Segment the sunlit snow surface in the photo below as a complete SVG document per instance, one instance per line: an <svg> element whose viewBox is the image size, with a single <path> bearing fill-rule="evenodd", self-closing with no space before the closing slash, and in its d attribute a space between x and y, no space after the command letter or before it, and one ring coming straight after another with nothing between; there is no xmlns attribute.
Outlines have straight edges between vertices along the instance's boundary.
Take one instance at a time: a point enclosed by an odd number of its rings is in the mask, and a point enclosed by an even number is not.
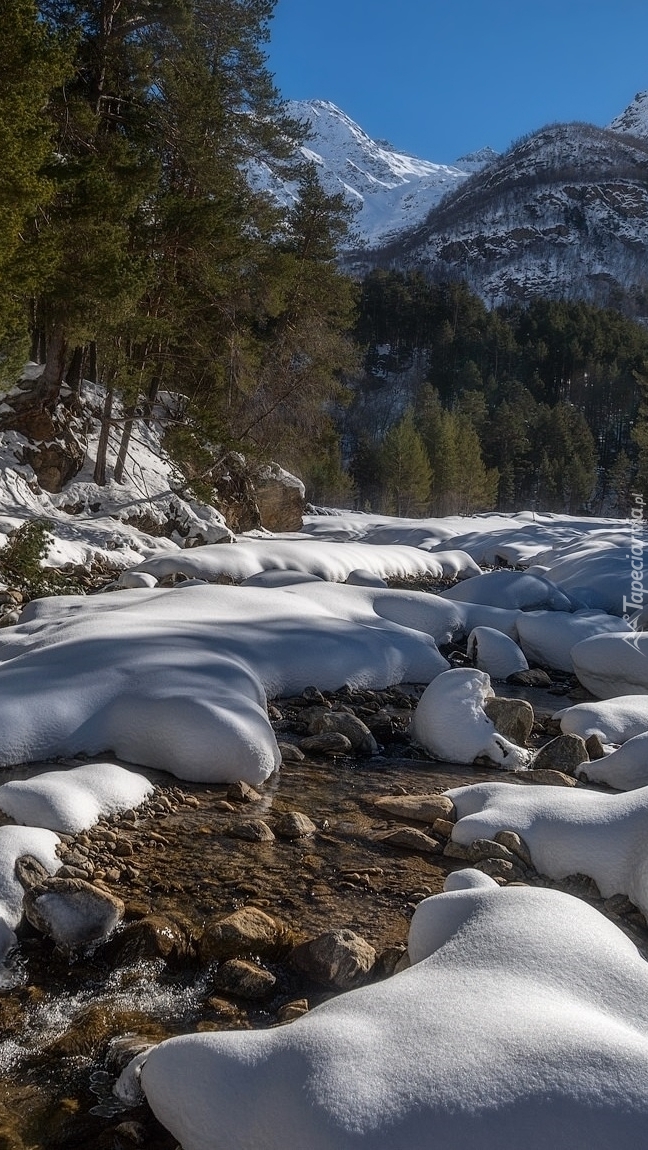
<svg viewBox="0 0 648 1150"><path fill-rule="evenodd" d="M333 998L290 1025L262 1031L192 1034L164 1042L149 1052L141 1069L141 1085L155 1114L186 1150L213 1150L216 1130L219 1146L232 1150L248 1147L282 1150L288 1145L316 1150L464 1150L468 1147L499 1150L504 1144L532 1149L606 1150L642 1144L648 1116L648 967L623 933L589 906L567 895L543 889L500 888L469 870L461 888L425 900L416 910L410 935L412 968L380 983ZM128 1094L142 1058L125 1071L118 1089Z"/></svg>

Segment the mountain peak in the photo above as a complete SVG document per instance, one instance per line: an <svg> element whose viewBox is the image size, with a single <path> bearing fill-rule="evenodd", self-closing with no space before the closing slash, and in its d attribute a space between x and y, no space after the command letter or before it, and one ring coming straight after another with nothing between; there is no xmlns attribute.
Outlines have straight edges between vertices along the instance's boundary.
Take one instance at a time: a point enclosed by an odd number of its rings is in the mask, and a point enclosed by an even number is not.
<svg viewBox="0 0 648 1150"><path fill-rule="evenodd" d="M609 128L623 133L641 137L648 137L648 90L637 93L626 109L609 124Z"/></svg>

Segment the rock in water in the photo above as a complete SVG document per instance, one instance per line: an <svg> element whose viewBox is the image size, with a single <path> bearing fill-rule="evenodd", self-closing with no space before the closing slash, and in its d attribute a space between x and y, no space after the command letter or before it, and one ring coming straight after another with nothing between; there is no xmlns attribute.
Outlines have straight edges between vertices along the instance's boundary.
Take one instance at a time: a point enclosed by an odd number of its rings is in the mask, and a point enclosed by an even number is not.
<svg viewBox="0 0 648 1150"><path fill-rule="evenodd" d="M50 877L38 886L26 892L24 902L25 914L30 924L66 950L73 950L92 942L106 938L123 917L125 910L124 904L119 898L83 880Z"/></svg>

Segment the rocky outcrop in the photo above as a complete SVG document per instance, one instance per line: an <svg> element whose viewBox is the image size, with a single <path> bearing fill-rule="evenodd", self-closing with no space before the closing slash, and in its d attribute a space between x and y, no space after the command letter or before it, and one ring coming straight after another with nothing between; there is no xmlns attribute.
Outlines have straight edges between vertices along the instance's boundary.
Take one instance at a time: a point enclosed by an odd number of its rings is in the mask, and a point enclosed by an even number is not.
<svg viewBox="0 0 648 1150"><path fill-rule="evenodd" d="M302 524L305 490L303 482L274 463L260 468L253 474L254 489L262 527L275 532L300 531Z"/></svg>
<svg viewBox="0 0 648 1150"><path fill-rule="evenodd" d="M236 452L228 452L212 470L210 478L214 486L214 501L232 531L238 533L264 528L273 532L297 531L301 529L305 490L302 482L275 463L259 466L250 465L242 455Z"/></svg>

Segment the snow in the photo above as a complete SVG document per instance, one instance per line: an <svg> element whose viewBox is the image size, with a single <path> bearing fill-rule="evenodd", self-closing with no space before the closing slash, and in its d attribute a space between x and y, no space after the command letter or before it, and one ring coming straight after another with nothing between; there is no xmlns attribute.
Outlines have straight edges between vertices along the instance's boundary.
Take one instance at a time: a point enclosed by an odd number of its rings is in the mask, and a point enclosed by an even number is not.
<svg viewBox="0 0 648 1150"><path fill-rule="evenodd" d="M530 753L505 739L497 732L492 721L483 710L483 704L494 695L488 675L481 670L453 669L442 673L429 684L418 703L411 725L411 738L436 758L449 762L469 764L479 757L485 757L504 770L522 769L529 763Z"/></svg>
<svg viewBox="0 0 648 1150"><path fill-rule="evenodd" d="M31 827L5 825L0 827L0 962L5 958L7 953L16 943L14 929L22 919L23 888L15 874L16 860L25 855L29 855L37 859L49 873L54 873L61 865L61 861L57 855L55 849L60 840L50 830Z"/></svg>
<svg viewBox="0 0 648 1150"><path fill-rule="evenodd" d="M608 632L626 631L631 637L633 633L629 623L599 612L581 611L574 613L544 612L520 612L517 621L517 632L519 643L527 658L531 662L570 673L574 671L572 652L576 644L592 636Z"/></svg>
<svg viewBox="0 0 648 1150"><path fill-rule="evenodd" d="M423 901L416 910L410 934L411 968L385 981L334 997L287 1026L255 1031L202 1033L172 1038L138 1056L122 1074L118 1093L132 1097L137 1076L153 1112L185 1150L213 1150L215 1130L222 1146L282 1150L287 1145L323 1150L421 1150L438 1145L450 1150L499 1150L505 1144L536 1150L557 1146L578 1150L605 1150L642 1145L648 1112L645 1084L648 1067L648 967L626 936L594 909L572 897L553 891L520 887L503 890L480 879Z"/></svg>
<svg viewBox="0 0 648 1150"><path fill-rule="evenodd" d="M620 695L648 693L648 633L632 633L597 634L575 645L571 653L575 672L581 682L591 693L600 698L608 698Z"/></svg>
<svg viewBox="0 0 648 1150"><path fill-rule="evenodd" d="M72 834L88 829L100 819L139 806L153 791L153 785L144 777L111 762L95 762L70 769L45 772L27 780L12 780L0 786L0 809L19 823Z"/></svg>
<svg viewBox="0 0 648 1150"><path fill-rule="evenodd" d="M475 627L468 636L467 652L473 663L478 669L485 672L492 678L505 681L511 674L528 669L528 663L520 647L506 635L491 627Z"/></svg>
<svg viewBox="0 0 648 1150"><path fill-rule="evenodd" d="M315 163L320 181L328 193L342 193L355 211L348 246L377 246L418 223L423 223L428 213L446 192L462 184L470 174L492 162L496 155L489 147L458 160L454 165L439 164L398 151L390 143L371 139L351 118L329 101L313 100L309 101L289 101L287 108L290 115L307 123L312 137L300 150L302 159ZM259 157L248 166L248 177L254 189L268 192L283 204L289 205L296 200L297 185L265 160Z"/></svg>
<svg viewBox="0 0 648 1150"><path fill-rule="evenodd" d="M445 793L454 801L458 818L452 833L452 840L465 846L480 838L493 838L500 830L514 830L522 837L529 849L535 868L542 874L557 879L583 873L594 879L604 898L623 893L644 912L648 912L648 855L645 850L648 837L648 786L612 796L588 790L546 786L522 786L487 782L450 790Z"/></svg>
<svg viewBox="0 0 648 1150"><path fill-rule="evenodd" d="M557 711L553 718L559 720L563 733L580 735L585 740L595 733L603 744L620 744L625 742L648 729L648 695L626 695L599 702L585 702Z"/></svg>
<svg viewBox="0 0 648 1150"><path fill-rule="evenodd" d="M570 611L572 606L570 600L553 584L548 580L539 576L516 571L493 571L482 575L479 579L453 586L442 592L442 596L464 602L480 603L492 606L505 606L510 609L530 610L539 609L562 611Z"/></svg>
<svg viewBox="0 0 648 1150"><path fill-rule="evenodd" d="M648 786L648 729L628 740L621 746L613 750L602 758L583 764L578 775L591 783L604 783L617 790L629 790Z"/></svg>
<svg viewBox="0 0 648 1150"><path fill-rule="evenodd" d="M252 539L241 537L235 544L195 547L183 552L156 556L139 564L135 570L153 575L158 579L179 573L213 581L226 574L238 582L264 571L275 570L300 572L343 583L354 570L363 569L383 578L425 576L440 579L444 577L444 555L432 555L410 546L367 547L359 543L314 541L298 537L293 539L285 538ZM463 563L456 553L450 558L451 566L466 577L481 573L467 556L463 556Z"/></svg>
<svg viewBox="0 0 648 1150"><path fill-rule="evenodd" d="M447 667L429 631L422 630L426 595L411 592L410 607L392 591L310 582L283 589L204 585L128 590L103 596L51 598L30 603L23 614L23 622L0 635L0 726L3 730L2 763L7 764L82 753L93 756L110 751L121 761L166 770L179 777L197 780L262 782L281 762L266 710L266 696L297 693L312 683L332 689L343 685L378 688L403 681L427 682ZM391 603L399 605L398 619L389 618Z"/></svg>

